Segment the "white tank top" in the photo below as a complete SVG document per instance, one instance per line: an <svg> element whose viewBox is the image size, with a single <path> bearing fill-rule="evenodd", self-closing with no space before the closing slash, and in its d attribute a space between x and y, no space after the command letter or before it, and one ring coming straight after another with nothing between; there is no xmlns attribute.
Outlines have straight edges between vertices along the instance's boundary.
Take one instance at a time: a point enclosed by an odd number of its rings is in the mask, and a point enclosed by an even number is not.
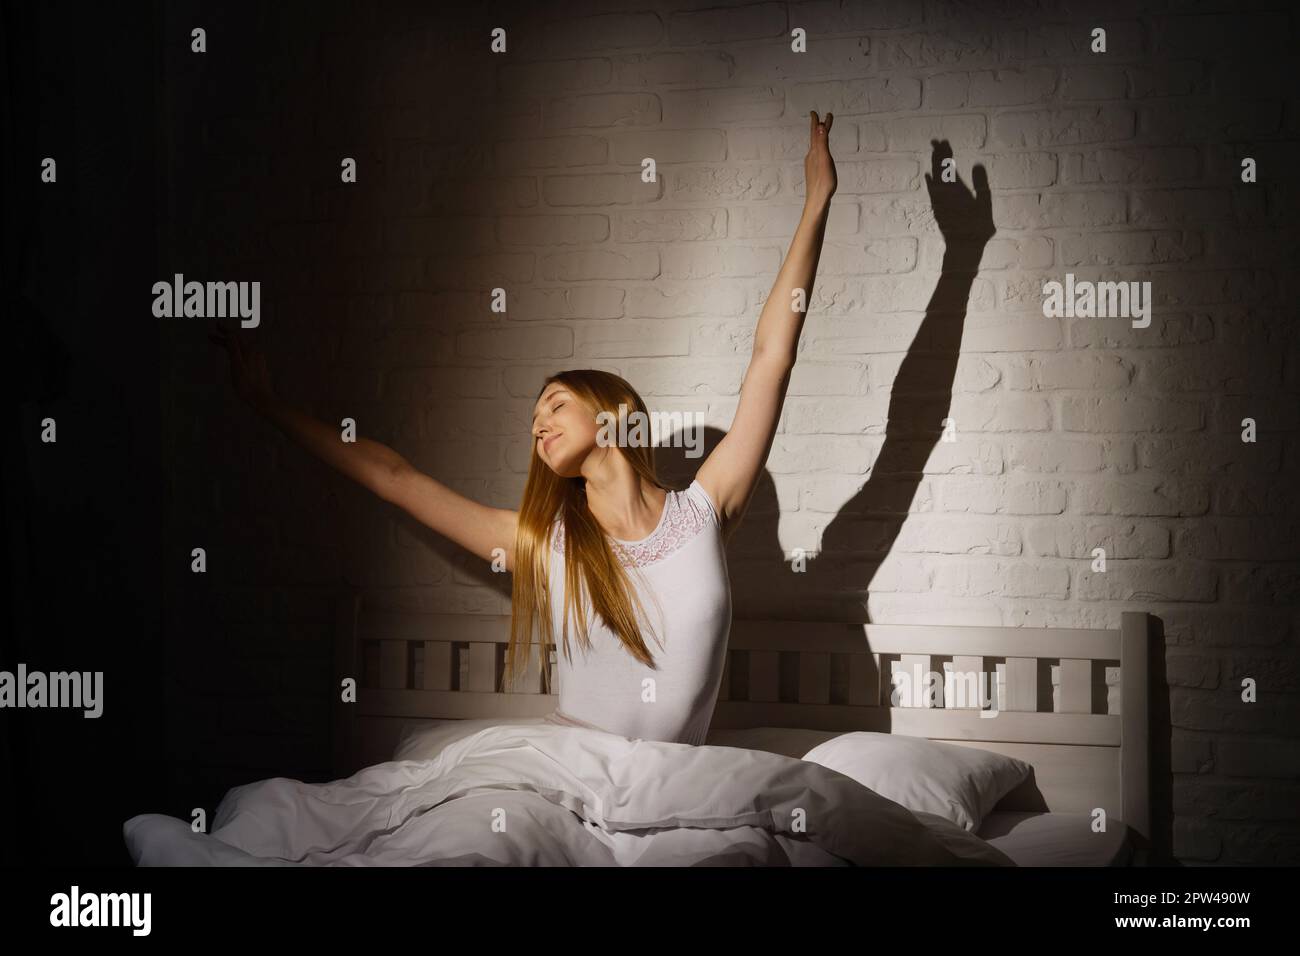
<svg viewBox="0 0 1300 956"><path fill-rule="evenodd" d="M592 610L589 599L584 600L591 648L583 648L572 616L569 623L569 654L564 653L563 628L565 575L564 528L558 517L552 526L549 579L557 663L558 705L549 722L592 727L632 738L703 745L720 687L731 620L731 592L720 523L714 503L696 480L685 491L668 491L659 525L647 538L634 542L607 536L621 547L623 565L643 605L642 636L658 669L652 669L634 658L619 639Z"/></svg>

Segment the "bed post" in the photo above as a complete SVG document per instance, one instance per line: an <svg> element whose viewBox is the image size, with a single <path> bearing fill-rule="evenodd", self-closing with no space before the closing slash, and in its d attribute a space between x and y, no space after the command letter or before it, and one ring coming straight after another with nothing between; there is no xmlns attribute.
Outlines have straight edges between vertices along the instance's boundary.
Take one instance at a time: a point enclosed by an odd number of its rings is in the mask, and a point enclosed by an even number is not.
<svg viewBox="0 0 1300 956"><path fill-rule="evenodd" d="M351 677L359 684L356 630L360 607L360 592L348 589L337 601L335 611L333 661L333 678L331 690L332 738L332 771L335 779L341 779L351 775L357 769L353 766L356 746L355 735L357 723L354 713L355 703L345 703L342 699L342 680Z"/></svg>
<svg viewBox="0 0 1300 956"><path fill-rule="evenodd" d="M1121 612L1121 659L1120 663L1121 719L1121 783L1124 821L1141 837L1141 843L1149 846L1151 837L1150 812L1149 721L1149 616L1146 612Z"/></svg>

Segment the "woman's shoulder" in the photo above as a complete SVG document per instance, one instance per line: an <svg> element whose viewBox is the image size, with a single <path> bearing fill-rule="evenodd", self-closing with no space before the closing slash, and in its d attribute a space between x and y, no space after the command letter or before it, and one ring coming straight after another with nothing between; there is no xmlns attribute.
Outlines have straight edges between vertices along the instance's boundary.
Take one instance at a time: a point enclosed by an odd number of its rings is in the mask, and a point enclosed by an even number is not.
<svg viewBox="0 0 1300 956"><path fill-rule="evenodd" d="M716 525L720 521L717 507L710 494L697 479L693 479L688 487L679 493L692 502L702 507L710 521Z"/></svg>

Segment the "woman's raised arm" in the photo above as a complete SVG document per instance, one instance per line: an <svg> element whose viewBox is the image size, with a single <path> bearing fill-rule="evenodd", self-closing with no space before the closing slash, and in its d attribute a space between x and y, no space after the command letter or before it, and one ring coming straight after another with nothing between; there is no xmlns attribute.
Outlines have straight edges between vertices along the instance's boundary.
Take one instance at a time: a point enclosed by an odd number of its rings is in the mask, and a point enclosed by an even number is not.
<svg viewBox="0 0 1300 956"><path fill-rule="evenodd" d="M810 147L805 159L805 205L791 245L760 316L751 357L732 427L698 470L696 478L712 498L721 516L724 536L729 536L747 507L769 454L797 353L797 345L812 292L831 200L838 184L828 139L834 116L829 112L824 122L810 112Z"/></svg>

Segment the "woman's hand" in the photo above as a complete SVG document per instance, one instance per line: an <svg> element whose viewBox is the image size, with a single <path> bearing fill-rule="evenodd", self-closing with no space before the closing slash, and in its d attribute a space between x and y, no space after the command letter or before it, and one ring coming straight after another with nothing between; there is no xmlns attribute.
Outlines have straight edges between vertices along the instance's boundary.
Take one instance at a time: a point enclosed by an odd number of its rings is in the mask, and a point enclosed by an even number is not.
<svg viewBox="0 0 1300 956"><path fill-rule="evenodd" d="M833 113L827 113L824 121L818 119L816 111L810 111L810 144L808 153L805 159L805 193L806 203L826 204L837 189L837 177L834 163L829 150L829 133L833 124Z"/></svg>
<svg viewBox="0 0 1300 956"><path fill-rule="evenodd" d="M265 412L275 400L264 355L257 349L241 344L237 335L218 325L215 333L209 335L209 340L214 344L225 348L229 355L231 379L238 396L258 412Z"/></svg>

